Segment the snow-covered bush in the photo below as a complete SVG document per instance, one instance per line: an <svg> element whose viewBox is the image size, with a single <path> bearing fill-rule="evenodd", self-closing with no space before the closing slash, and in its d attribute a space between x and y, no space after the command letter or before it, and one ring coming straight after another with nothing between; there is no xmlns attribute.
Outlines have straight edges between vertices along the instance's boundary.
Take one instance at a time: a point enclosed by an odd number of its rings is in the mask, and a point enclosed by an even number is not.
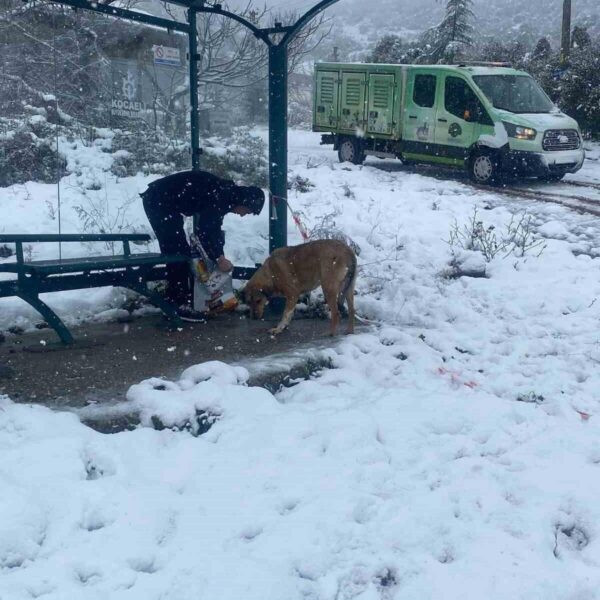
<svg viewBox="0 0 600 600"><path fill-rule="evenodd" d="M288 180L288 190L293 190L300 193L307 193L311 191L316 185L306 177L297 174L292 178Z"/></svg>
<svg viewBox="0 0 600 600"><path fill-rule="evenodd" d="M72 206L80 222L80 230L84 233L94 233L111 234L128 233L134 231L140 233L149 232L146 225L130 221L130 209L135 202L136 198L127 198L118 203L112 202L107 202L103 199L99 199L91 195L82 195L80 203ZM114 242L105 242L105 248L113 253L120 245Z"/></svg>
<svg viewBox="0 0 600 600"><path fill-rule="evenodd" d="M310 130L312 123L312 95L308 95L307 97L300 97L293 99L291 99L288 105L288 126L295 129L303 129Z"/></svg>
<svg viewBox="0 0 600 600"><path fill-rule="evenodd" d="M265 186L267 182L267 171L268 165L266 144L261 137L253 135L248 127L241 127L233 130L231 138L212 138L206 142L202 159L202 167L215 175L226 178L248 185Z"/></svg>
<svg viewBox="0 0 600 600"><path fill-rule="evenodd" d="M32 130L30 125L25 125L7 135L0 137L0 188L29 181L36 181L48 183L54 183L65 174L66 160L56 152L55 142L49 138L38 137Z"/></svg>
<svg viewBox="0 0 600 600"><path fill-rule="evenodd" d="M523 257L528 251L538 251L538 257L545 248L545 241L536 236L533 230L532 216L524 212L519 215L513 215L503 231L498 231L494 225L486 225L480 218L476 207L467 223L460 226L456 220L450 231L448 243L454 252L459 251L472 251L481 253L487 263L499 255L505 257L512 255Z"/></svg>
<svg viewBox="0 0 600 600"><path fill-rule="evenodd" d="M113 161L111 170L115 175L123 177L132 176L140 172L147 174L168 174L190 168L190 157L189 144L181 140L170 138L158 131L143 130L131 131L120 131L116 131L112 141Z"/></svg>

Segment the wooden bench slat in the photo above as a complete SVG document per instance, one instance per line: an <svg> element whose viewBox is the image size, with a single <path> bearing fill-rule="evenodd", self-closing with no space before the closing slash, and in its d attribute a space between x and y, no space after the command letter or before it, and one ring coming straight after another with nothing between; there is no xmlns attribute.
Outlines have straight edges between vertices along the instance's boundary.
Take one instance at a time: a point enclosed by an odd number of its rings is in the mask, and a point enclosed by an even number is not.
<svg viewBox="0 0 600 600"><path fill-rule="evenodd" d="M12 262L0 264L0 272L9 272L13 273L21 271L43 275L65 273L72 273L82 271L100 270L141 266L169 264L190 260L182 255L163 255L159 253L148 253L146 254L118 255L108 257L104 256L80 258L57 260L50 260L26 262L21 264Z"/></svg>
<svg viewBox="0 0 600 600"><path fill-rule="evenodd" d="M0 243L4 244L9 243L47 243L70 242L121 242L125 241L138 242L147 242L151 241L151 235L143 233L126 233L122 234L0 234Z"/></svg>
<svg viewBox="0 0 600 600"><path fill-rule="evenodd" d="M116 262L120 264L124 262L128 263L151 262L176 262L180 260L188 260L184 257L179 255L163 255L159 253L145 253L140 254L105 256L95 256L74 258L62 259L33 261L24 263L25 266L31 266L35 268L43 267L62 266L68 267L71 265L80 264L84 265L93 264L103 264L107 262Z"/></svg>

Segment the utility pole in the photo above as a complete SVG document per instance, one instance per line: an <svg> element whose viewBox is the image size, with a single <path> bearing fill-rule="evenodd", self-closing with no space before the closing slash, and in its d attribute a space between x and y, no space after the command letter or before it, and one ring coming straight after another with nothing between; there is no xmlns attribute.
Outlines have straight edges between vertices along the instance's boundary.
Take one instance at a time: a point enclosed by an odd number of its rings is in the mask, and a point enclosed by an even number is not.
<svg viewBox="0 0 600 600"><path fill-rule="evenodd" d="M563 0L562 34L561 41L561 61L563 65L568 61L571 45L571 28L572 6L572 0Z"/></svg>

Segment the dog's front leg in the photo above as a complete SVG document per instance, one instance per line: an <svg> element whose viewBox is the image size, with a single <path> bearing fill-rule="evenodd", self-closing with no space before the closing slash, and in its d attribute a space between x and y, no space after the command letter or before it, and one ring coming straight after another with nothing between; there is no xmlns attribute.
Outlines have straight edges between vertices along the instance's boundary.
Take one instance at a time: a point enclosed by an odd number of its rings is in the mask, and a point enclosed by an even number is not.
<svg viewBox="0 0 600 600"><path fill-rule="evenodd" d="M281 319L277 327L270 329L269 332L274 335L280 334L282 331L288 327L290 323L293 316L298 299L298 296L291 297L286 297L286 302L283 314Z"/></svg>

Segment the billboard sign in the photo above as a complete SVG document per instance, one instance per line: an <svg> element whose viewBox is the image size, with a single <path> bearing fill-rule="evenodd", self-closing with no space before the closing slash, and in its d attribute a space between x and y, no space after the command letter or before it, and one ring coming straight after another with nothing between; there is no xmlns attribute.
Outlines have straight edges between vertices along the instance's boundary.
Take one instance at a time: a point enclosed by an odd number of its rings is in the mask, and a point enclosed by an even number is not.
<svg viewBox="0 0 600 600"><path fill-rule="evenodd" d="M119 73L120 81L114 81L114 86L118 93L117 97L113 97L111 103L111 114L116 117L135 118L142 118L142 113L146 107L143 101L139 100L138 86L138 75L133 69L129 68L126 73Z"/></svg>

